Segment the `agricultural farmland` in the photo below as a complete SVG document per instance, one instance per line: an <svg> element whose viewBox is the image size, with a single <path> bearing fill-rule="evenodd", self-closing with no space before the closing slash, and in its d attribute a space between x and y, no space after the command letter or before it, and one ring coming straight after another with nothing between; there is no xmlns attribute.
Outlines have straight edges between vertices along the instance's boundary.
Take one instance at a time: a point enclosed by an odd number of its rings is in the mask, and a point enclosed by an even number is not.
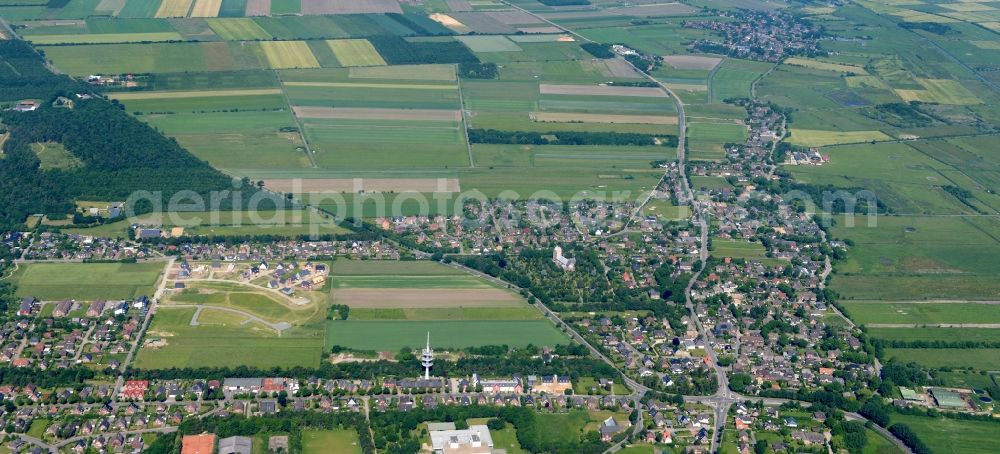
<svg viewBox="0 0 1000 454"><path fill-rule="evenodd" d="M135 264L101 263L90 264L76 263L39 263L22 265L14 274L12 278L18 288L18 294L22 296L31 296L45 301L68 299L86 300L107 299L129 299L144 295L151 296L164 270L164 262L150 262Z"/></svg>
<svg viewBox="0 0 1000 454"><path fill-rule="evenodd" d="M335 304L345 304L351 308L349 320L328 322L326 343L361 350L396 350L407 346L414 347L429 330L436 345L458 348L499 343L521 346L531 343L537 345L551 345L565 340L562 334L535 309L529 306L519 295L457 269L431 262L341 261L334 262L331 272L333 289L332 300ZM361 332L380 333L360 336ZM512 337L511 331L519 334Z"/></svg>

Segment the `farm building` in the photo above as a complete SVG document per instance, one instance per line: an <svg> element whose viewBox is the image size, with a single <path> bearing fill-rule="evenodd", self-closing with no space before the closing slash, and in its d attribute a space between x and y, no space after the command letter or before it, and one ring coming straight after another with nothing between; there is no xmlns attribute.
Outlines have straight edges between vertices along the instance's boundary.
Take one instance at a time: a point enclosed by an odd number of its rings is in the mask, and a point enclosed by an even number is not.
<svg viewBox="0 0 1000 454"><path fill-rule="evenodd" d="M938 406L947 409L965 409L969 406L962 398L960 393L938 388L930 390Z"/></svg>

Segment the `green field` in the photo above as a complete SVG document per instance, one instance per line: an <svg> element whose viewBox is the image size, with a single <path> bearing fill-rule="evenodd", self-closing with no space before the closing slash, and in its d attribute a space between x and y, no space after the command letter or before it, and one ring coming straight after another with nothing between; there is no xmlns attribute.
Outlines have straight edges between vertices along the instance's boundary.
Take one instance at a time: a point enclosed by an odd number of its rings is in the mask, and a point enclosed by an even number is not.
<svg viewBox="0 0 1000 454"><path fill-rule="evenodd" d="M750 98L750 87L752 82L770 68L772 64L761 62L727 59L718 68L710 82L711 86L713 103L721 103L724 99L735 98Z"/></svg>
<svg viewBox="0 0 1000 454"><path fill-rule="evenodd" d="M191 319L195 312L195 308L174 308L162 307L157 310L145 339L161 338L166 342L166 346L157 348L146 346L139 350L136 359L136 367L142 369L156 369L176 367L232 367L243 366L263 368L280 367L318 367L323 349L322 331L313 329L296 329L279 337L272 330L254 323L234 327L213 325L190 326ZM246 355L247 351L255 351L254 355Z"/></svg>
<svg viewBox="0 0 1000 454"><path fill-rule="evenodd" d="M542 314L536 309L531 307L458 307L454 308L382 308L378 309L356 308L351 310L349 320L442 320L446 321L455 320L535 320L543 318Z"/></svg>
<svg viewBox="0 0 1000 454"><path fill-rule="evenodd" d="M438 263L429 261L402 261L380 260L337 260L330 269L331 276L368 276L380 274L391 275L432 276L468 276L468 274L458 269L442 265Z"/></svg>
<svg viewBox="0 0 1000 454"><path fill-rule="evenodd" d="M272 235L295 236L316 233L320 234L343 233L348 231L326 216L298 209L291 209L281 212L266 209L256 210L254 215L247 211L189 212L177 212L166 214L148 214L91 228L63 229L63 233L116 238L125 238L127 230L133 222L145 225L154 225L164 227L184 227L184 234L192 236L207 235L233 236L240 235Z"/></svg>
<svg viewBox="0 0 1000 454"><path fill-rule="evenodd" d="M496 345L507 345L513 347L524 347L530 344L538 346L549 346L568 343L567 337L546 320L500 321L332 321L327 324L326 346L338 345L361 350L395 351L405 347L417 348L422 345L428 332L431 336L431 343L437 349L460 348L473 346Z"/></svg>
<svg viewBox="0 0 1000 454"><path fill-rule="evenodd" d="M964 368L969 367L979 370L1000 370L1000 348L954 349L922 349L900 348L885 348L885 359L895 359L902 362L914 362L928 368Z"/></svg>
<svg viewBox="0 0 1000 454"><path fill-rule="evenodd" d="M31 35L28 37L31 42L38 45L59 44L81 44L149 42L179 41L183 40L183 36L176 32L150 32L146 33L118 33L96 34L68 34L46 35Z"/></svg>
<svg viewBox="0 0 1000 454"><path fill-rule="evenodd" d="M13 282L17 285L17 295L22 296L33 296L43 301L67 299L87 300L104 299L108 300L133 298L143 295L152 296L158 279L165 266L163 262L151 262L132 264L104 263L85 264L81 263L37 263L20 265L12 277Z"/></svg>
<svg viewBox="0 0 1000 454"><path fill-rule="evenodd" d="M302 431L302 452L305 454L317 454L329 452L335 452L349 454L362 452L359 444L357 432L345 429L331 430L320 430L308 429Z"/></svg>
<svg viewBox="0 0 1000 454"><path fill-rule="evenodd" d="M325 41L335 56L340 65L344 67L367 66L382 66L387 65L385 61L369 41L362 39L350 39L346 40L331 40Z"/></svg>
<svg viewBox="0 0 1000 454"><path fill-rule="evenodd" d="M317 68L321 66L305 41L262 41L260 46L264 53L271 69L303 68Z"/></svg>
<svg viewBox="0 0 1000 454"><path fill-rule="evenodd" d="M59 69L72 75L142 73L210 71L270 68L264 52L257 43L223 42L205 42L199 43L187 42L183 43L120 44L101 44L66 46L42 46L47 58L51 59ZM281 55L279 60L295 59L295 53L287 56ZM267 42L269 47L286 45ZM299 42L283 42L292 47Z"/></svg>
<svg viewBox="0 0 1000 454"><path fill-rule="evenodd" d="M144 115L139 118L162 130L167 135L175 138L195 155L207 161L214 166L239 176L255 176L256 172L265 170L272 171L278 169L301 169L309 166L309 160L304 151L301 138L297 132L284 132L281 128L296 131L296 124L290 111L279 111L214 112L208 113L186 113L162 115Z"/></svg>
<svg viewBox="0 0 1000 454"><path fill-rule="evenodd" d="M1000 343L1000 329L986 328L949 328L927 327L925 328L869 328L868 333L871 338L881 339L907 341L981 342Z"/></svg>
<svg viewBox="0 0 1000 454"><path fill-rule="evenodd" d="M852 319L859 323L935 324L940 323L1000 323L1000 305L969 303L916 303L881 301L841 301L847 309Z"/></svg>
<svg viewBox="0 0 1000 454"><path fill-rule="evenodd" d="M829 145L878 141L893 140L891 137L880 131L829 131L798 129L792 128L790 132L789 142L793 144L805 147L820 147Z"/></svg>
<svg viewBox="0 0 1000 454"><path fill-rule="evenodd" d="M935 453L948 454L971 454L995 452L993 447L1000 443L1000 432L996 422L978 421L967 421L944 418L934 418L897 414L893 414L891 418L892 422L905 424L915 431L920 439Z"/></svg>
<svg viewBox="0 0 1000 454"><path fill-rule="evenodd" d="M273 38L267 31L262 28L251 18L227 18L223 19L215 18L210 18L205 20L211 28L218 36L224 40L265 40Z"/></svg>

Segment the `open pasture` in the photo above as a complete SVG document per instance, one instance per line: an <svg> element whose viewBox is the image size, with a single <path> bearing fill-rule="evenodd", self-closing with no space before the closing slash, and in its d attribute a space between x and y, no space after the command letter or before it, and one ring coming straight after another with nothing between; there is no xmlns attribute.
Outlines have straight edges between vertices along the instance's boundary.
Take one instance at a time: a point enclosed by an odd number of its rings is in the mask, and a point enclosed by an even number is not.
<svg viewBox="0 0 1000 454"><path fill-rule="evenodd" d="M971 367L978 370L1000 370L1000 348L945 349L897 348L885 348L885 358L905 362L914 362L928 368L957 368Z"/></svg>
<svg viewBox="0 0 1000 454"><path fill-rule="evenodd" d="M1000 323L1000 305L958 301L950 302L933 302L855 301L843 301L842 303L847 309L852 319L861 324L955 324Z"/></svg>
<svg viewBox="0 0 1000 454"><path fill-rule="evenodd" d="M751 259L760 260L764 259L766 250L763 245L759 243L729 239L717 238L713 238L712 243L712 248L708 254L717 257L727 257L737 259Z"/></svg>
<svg viewBox="0 0 1000 454"><path fill-rule="evenodd" d="M474 52L478 53L493 52L521 52L523 49L505 36L501 35L467 35L456 38Z"/></svg>
<svg viewBox="0 0 1000 454"><path fill-rule="evenodd" d="M818 60L794 57L784 60L785 64L841 73L850 74L857 76L866 76L868 74L864 68L859 66L828 62Z"/></svg>
<svg viewBox="0 0 1000 454"><path fill-rule="evenodd" d="M960 328L942 327L895 328L868 327L869 336L876 339L882 339L912 342L917 341L969 342L981 342L1000 343L1000 329L994 328L976 328L964 327Z"/></svg>
<svg viewBox="0 0 1000 454"><path fill-rule="evenodd" d="M563 112L532 112L528 114L532 120L538 122L551 122L564 123L568 122L577 123L640 124L675 125L678 123L677 117L671 116L622 115L609 115Z"/></svg>
<svg viewBox="0 0 1000 454"><path fill-rule="evenodd" d="M981 104L983 101L958 81L949 79L917 79L917 82L925 88L923 90L903 89L895 89L895 92L905 101L915 101L959 105L968 105Z"/></svg>
<svg viewBox="0 0 1000 454"><path fill-rule="evenodd" d="M410 80L445 81L456 81L455 67L453 65L439 64L432 65L399 65L387 66L353 67L349 69L348 78L353 79Z"/></svg>
<svg viewBox="0 0 1000 454"><path fill-rule="evenodd" d="M451 321L447 320L429 321L348 321L328 321L326 339L328 347L338 345L359 350L396 351L405 347L420 348L424 343L429 332L432 346L437 350L489 345L507 345L513 347L524 347L530 344L538 346L549 346L568 343L569 339L547 320L473 320Z"/></svg>
<svg viewBox="0 0 1000 454"><path fill-rule="evenodd" d="M721 103L724 99L735 98L750 98L751 83L774 65L769 63L730 59L726 59L716 71L710 82L712 93L711 103Z"/></svg>
<svg viewBox="0 0 1000 454"><path fill-rule="evenodd" d="M936 453L947 454L987 454L993 452L992 446L996 446L1000 441L1000 431L996 431L996 423L991 421L971 421L951 419L942 417L933 418L895 413L891 416L892 423L901 423L910 427L926 445Z"/></svg>
<svg viewBox="0 0 1000 454"><path fill-rule="evenodd" d="M819 147L839 144L860 143L874 141L879 141L892 140L893 138L880 131L829 131L802 129L791 128L790 133L789 142L796 145L807 147Z"/></svg>
<svg viewBox="0 0 1000 454"><path fill-rule="evenodd" d="M252 175L256 170L297 169L309 166L309 159L299 147L303 146L299 132L283 132L282 127L295 131L296 125L290 111L279 111L214 112L206 113L184 113L165 115L142 115L142 120L161 129L169 136L174 137L191 152L216 167L240 175Z"/></svg>
<svg viewBox="0 0 1000 454"><path fill-rule="evenodd" d="M382 66L387 65L385 61L370 42L364 39L347 39L343 40L328 40L326 43L334 54L340 65L344 67L365 66Z"/></svg>
<svg viewBox="0 0 1000 454"><path fill-rule="evenodd" d="M366 193L405 193L409 192L426 193L452 193L460 191L459 179L453 178L319 178L297 179L276 179L263 179L266 187L273 191L285 193L318 193L322 192L355 193L362 191Z"/></svg>
<svg viewBox="0 0 1000 454"><path fill-rule="evenodd" d="M668 97L667 93L660 88L652 87L634 87L618 86L596 85L570 85L548 84L539 84L539 92L544 95L572 95L595 96L633 97L656 98Z"/></svg>
<svg viewBox="0 0 1000 454"><path fill-rule="evenodd" d="M523 299L508 291L474 284L476 288L454 287L456 285L468 285L464 282L453 279L396 279L387 279L387 285L393 285L393 288L377 288L378 282L350 279L341 282L340 286L365 284L372 286L367 288L340 288L335 291L333 297L335 302L357 308L405 308L409 309L463 307L516 307L524 304ZM406 284L408 288L398 287Z"/></svg>
<svg viewBox="0 0 1000 454"><path fill-rule="evenodd" d="M461 121L461 113L457 111L434 109L391 109L369 108L348 108L304 107L294 106L293 109L297 116L301 118L340 119L373 120L402 120L425 121Z"/></svg>
<svg viewBox="0 0 1000 454"><path fill-rule="evenodd" d="M698 55L669 55L663 57L664 62L677 69L691 69L708 71L714 68L721 62L723 58Z"/></svg>
<svg viewBox="0 0 1000 454"><path fill-rule="evenodd" d="M305 123L305 134L315 154L316 160L321 167L340 170L408 169L455 166L463 167L468 165L468 154L466 149L464 131L460 122L448 121L309 119Z"/></svg>
<svg viewBox="0 0 1000 454"><path fill-rule="evenodd" d="M244 366L262 368L318 367L324 346L322 332L314 329L303 329L277 336L271 329L254 322L233 326L205 325L193 326L189 325L197 309L191 308L172 308L164 306L157 310L145 339L158 339L166 345L144 345L137 353L135 367L142 369L217 367L231 367ZM255 351L254 355L247 355L246 351Z"/></svg>
<svg viewBox="0 0 1000 454"><path fill-rule="evenodd" d="M150 91L112 93L109 97L120 101L132 112L194 112L215 111L231 109L249 110L282 109L286 107L280 89L248 89L242 90L195 91L172 92Z"/></svg>
<svg viewBox="0 0 1000 454"><path fill-rule="evenodd" d="M133 298L143 295L152 296L159 277L164 269L164 263L159 262L129 264L109 263L44 263L22 264L12 276L12 280L17 286L17 295L22 296L32 296L42 300L59 300L66 299L89 300L104 299L108 300Z"/></svg>
<svg viewBox="0 0 1000 454"><path fill-rule="evenodd" d="M273 37L251 18L213 18L205 20L214 33L224 40L267 40Z"/></svg>
<svg viewBox="0 0 1000 454"><path fill-rule="evenodd" d="M301 12L305 15L321 15L338 14L393 13L402 14L402 10L397 0L301 0Z"/></svg>
<svg viewBox="0 0 1000 454"><path fill-rule="evenodd" d="M257 43L223 42L186 42L182 43L121 44L101 44L66 46L43 46L46 55L61 71L74 75L136 73L223 71L263 68L268 63ZM274 44L269 41L261 44Z"/></svg>

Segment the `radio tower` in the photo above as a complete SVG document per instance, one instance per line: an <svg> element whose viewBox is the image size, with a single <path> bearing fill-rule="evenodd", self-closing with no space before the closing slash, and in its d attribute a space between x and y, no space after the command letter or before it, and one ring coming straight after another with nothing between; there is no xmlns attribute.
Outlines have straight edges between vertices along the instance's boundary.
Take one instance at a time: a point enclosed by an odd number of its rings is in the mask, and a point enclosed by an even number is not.
<svg viewBox="0 0 1000 454"><path fill-rule="evenodd" d="M421 363L425 370L424 378L429 381L430 377L430 371L433 365L433 352L430 346L429 341L429 331L427 334L427 341L426 346L422 353L421 359Z"/></svg>

